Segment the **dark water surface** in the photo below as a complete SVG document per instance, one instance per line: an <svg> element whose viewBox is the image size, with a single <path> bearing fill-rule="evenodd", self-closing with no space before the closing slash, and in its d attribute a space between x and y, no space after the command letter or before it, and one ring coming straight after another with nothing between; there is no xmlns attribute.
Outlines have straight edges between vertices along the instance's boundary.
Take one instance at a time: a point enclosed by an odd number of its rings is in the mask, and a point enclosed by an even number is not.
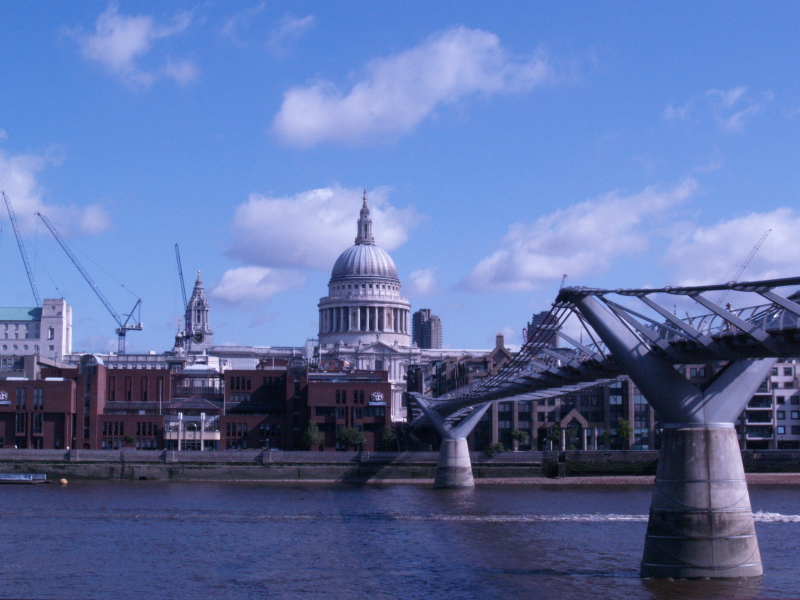
<svg viewBox="0 0 800 600"><path fill-rule="evenodd" d="M482 486L466 491L435 490L419 485L349 487L308 484L174 482L72 482L67 486L0 486L0 598L169 598L275 598L378 599L401 598L602 598L787 598L800 595L800 486L750 486L765 575L759 579L700 581L642 580L638 576L651 492L651 487L582 487Z"/></svg>

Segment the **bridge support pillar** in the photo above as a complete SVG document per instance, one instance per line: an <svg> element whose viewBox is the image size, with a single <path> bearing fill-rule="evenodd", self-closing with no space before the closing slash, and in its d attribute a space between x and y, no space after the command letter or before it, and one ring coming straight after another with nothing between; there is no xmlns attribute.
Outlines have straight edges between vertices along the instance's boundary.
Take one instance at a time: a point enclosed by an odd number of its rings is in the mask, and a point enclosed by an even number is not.
<svg viewBox="0 0 800 600"><path fill-rule="evenodd" d="M469 451L466 437L456 439L443 439L441 443L434 484L434 488L453 488L474 487L474 482Z"/></svg>
<svg viewBox="0 0 800 600"><path fill-rule="evenodd" d="M434 483L434 488L455 488L474 487L474 482L468 445L466 439L492 404L488 402L471 408L455 425L448 423L446 417L439 413L429 400L418 394L411 394L415 400L442 438Z"/></svg>
<svg viewBox="0 0 800 600"><path fill-rule="evenodd" d="M641 338L633 334L628 325L593 296L576 298L575 304L665 423L640 574L644 577L715 578L760 576L763 572L737 436L733 423L769 373L776 358L744 358L726 361L707 384L699 385L690 381ZM682 322L682 328L713 351L722 351L717 343Z"/></svg>
<svg viewBox="0 0 800 600"><path fill-rule="evenodd" d="M760 576L763 572L740 450L733 425L713 427L702 426L674 426L664 430L641 567L641 577L674 578L726 578Z"/></svg>

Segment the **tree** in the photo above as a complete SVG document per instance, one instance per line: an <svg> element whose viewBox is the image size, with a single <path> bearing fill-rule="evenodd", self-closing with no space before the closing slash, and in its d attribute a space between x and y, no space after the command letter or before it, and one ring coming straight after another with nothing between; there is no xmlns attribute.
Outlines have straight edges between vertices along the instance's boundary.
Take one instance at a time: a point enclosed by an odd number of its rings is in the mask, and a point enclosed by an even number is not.
<svg viewBox="0 0 800 600"><path fill-rule="evenodd" d="M552 442L555 448L560 449L561 432L561 428L559 424L554 424L549 428L546 439L547 440Z"/></svg>
<svg viewBox="0 0 800 600"><path fill-rule="evenodd" d="M341 445L345 447L345 449L356 448L363 445L366 441L366 440L361 430L354 427L347 427L339 430L337 434L337 442Z"/></svg>
<svg viewBox="0 0 800 600"><path fill-rule="evenodd" d="M519 445L527 444L530 438L528 432L521 430L515 430L510 433L510 437L516 448L518 451Z"/></svg>
<svg viewBox="0 0 800 600"><path fill-rule="evenodd" d="M623 445L623 449L629 449L629 444L631 435L633 432L630 421L623 418L618 418L617 436L621 441Z"/></svg>
<svg viewBox="0 0 800 600"><path fill-rule="evenodd" d="M311 450L317 449L320 445L324 443L325 438L324 434L320 431L316 422L310 419L308 426L303 434L302 440L304 445Z"/></svg>
<svg viewBox="0 0 800 600"><path fill-rule="evenodd" d="M501 453L505 451L503 444L498 442L499 443L490 444L484 448L484 452L488 458L492 458L496 454Z"/></svg>
<svg viewBox="0 0 800 600"><path fill-rule="evenodd" d="M394 448L397 441L397 436L393 428L387 425L383 429L381 433L381 441L383 448L387 450Z"/></svg>
<svg viewBox="0 0 800 600"><path fill-rule="evenodd" d="M578 424L573 420L566 429L566 444L568 450L573 450L577 449L578 444L579 432L579 428Z"/></svg>

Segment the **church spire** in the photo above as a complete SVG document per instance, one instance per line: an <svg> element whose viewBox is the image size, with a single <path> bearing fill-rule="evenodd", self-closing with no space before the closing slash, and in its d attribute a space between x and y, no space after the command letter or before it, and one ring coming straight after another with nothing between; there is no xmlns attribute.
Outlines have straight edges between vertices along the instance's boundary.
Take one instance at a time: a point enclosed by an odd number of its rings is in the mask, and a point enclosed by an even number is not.
<svg viewBox="0 0 800 600"><path fill-rule="evenodd" d="M211 345L211 337L213 333L210 327L209 319L210 307L202 280L200 271L198 269L197 279L195 283L193 291L186 308L186 320L189 326L187 333L191 338L192 349L196 351Z"/></svg>
<svg viewBox="0 0 800 600"><path fill-rule="evenodd" d="M374 244L374 238L372 234L372 222L367 204L366 190L364 190L363 203L360 213L360 217L358 223L357 237L355 239L355 244Z"/></svg>

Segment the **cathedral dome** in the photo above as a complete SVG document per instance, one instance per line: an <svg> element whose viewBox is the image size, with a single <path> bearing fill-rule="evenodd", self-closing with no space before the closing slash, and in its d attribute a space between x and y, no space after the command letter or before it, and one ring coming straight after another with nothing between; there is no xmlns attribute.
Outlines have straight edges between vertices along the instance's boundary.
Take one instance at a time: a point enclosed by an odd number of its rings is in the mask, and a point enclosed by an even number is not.
<svg viewBox="0 0 800 600"><path fill-rule="evenodd" d="M389 254L375 245L374 238L372 234L372 222L367 204L365 191L363 203L360 213L357 234L354 245L343 252L339 257L334 265L331 276L331 283L351 278L375 278L387 280L399 284L396 266Z"/></svg>
<svg viewBox="0 0 800 600"><path fill-rule="evenodd" d="M401 287L395 263L387 252L376 246L372 231L372 223L365 193L354 245L346 249L334 264L328 286L328 295L319 300L319 342L321 346L341 345L359 347L363 344L372 344L379 340L384 344L405 347L410 346L409 324L410 304L400 293Z"/></svg>
<svg viewBox="0 0 800 600"><path fill-rule="evenodd" d="M365 277L387 279L399 284L399 280L395 263L388 253L373 244L365 243L360 243L352 246L341 254L334 265L331 276L331 282L338 281L344 279Z"/></svg>

